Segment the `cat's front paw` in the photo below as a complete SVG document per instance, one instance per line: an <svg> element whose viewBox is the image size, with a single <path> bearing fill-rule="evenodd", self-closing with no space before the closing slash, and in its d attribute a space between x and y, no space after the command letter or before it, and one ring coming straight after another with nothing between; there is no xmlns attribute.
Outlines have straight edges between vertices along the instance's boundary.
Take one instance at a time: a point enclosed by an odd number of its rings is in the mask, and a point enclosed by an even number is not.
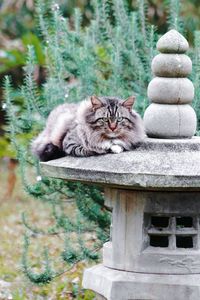
<svg viewBox="0 0 200 300"><path fill-rule="evenodd" d="M124 148L119 145L112 145L110 149L111 149L111 152L117 154L123 152L124 149L122 149Z"/></svg>

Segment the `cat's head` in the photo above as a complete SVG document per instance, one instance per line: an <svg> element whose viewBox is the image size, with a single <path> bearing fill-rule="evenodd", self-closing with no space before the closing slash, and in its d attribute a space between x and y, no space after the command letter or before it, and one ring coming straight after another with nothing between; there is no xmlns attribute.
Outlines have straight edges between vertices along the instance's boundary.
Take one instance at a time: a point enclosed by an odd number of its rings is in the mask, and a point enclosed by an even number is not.
<svg viewBox="0 0 200 300"><path fill-rule="evenodd" d="M102 137L109 138L116 138L124 134L129 130L134 129L136 115L132 109L135 99L134 95L130 97L125 100L114 97L104 97L90 96L91 108L91 112L87 116L87 121L90 127L94 130L102 133Z"/></svg>

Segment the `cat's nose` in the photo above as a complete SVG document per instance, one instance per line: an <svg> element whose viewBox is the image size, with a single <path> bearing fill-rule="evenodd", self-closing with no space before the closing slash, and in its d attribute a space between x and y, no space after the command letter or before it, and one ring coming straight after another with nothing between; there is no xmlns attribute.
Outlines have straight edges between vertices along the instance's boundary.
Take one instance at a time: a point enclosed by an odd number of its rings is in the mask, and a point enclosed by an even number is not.
<svg viewBox="0 0 200 300"><path fill-rule="evenodd" d="M117 125L117 123L113 122L112 121L109 125L110 129L113 131L116 129Z"/></svg>

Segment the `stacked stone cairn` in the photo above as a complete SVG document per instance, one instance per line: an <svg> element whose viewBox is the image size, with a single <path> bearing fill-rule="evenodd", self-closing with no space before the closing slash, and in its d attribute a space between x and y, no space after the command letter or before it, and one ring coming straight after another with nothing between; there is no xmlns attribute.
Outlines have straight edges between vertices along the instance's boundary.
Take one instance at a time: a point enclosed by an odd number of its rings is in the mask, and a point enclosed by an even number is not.
<svg viewBox="0 0 200 300"><path fill-rule="evenodd" d="M152 62L152 71L155 76L149 84L147 93L151 103L144 115L144 122L147 135L154 138L190 138L195 134L197 121L195 112L190 105L194 96L194 87L192 82L186 77L192 72L192 63L189 57L184 54L189 48L188 42L180 33L175 30L170 30L157 41L157 50L162 53L155 56Z"/></svg>

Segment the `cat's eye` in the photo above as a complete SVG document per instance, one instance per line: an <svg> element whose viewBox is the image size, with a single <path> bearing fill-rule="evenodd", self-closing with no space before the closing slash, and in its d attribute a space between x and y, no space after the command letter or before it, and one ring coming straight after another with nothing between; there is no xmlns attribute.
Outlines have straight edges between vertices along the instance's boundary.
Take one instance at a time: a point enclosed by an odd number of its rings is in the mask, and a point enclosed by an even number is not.
<svg viewBox="0 0 200 300"><path fill-rule="evenodd" d="M101 126L104 125L104 121L103 118L99 118L98 121L97 119L95 123Z"/></svg>
<svg viewBox="0 0 200 300"><path fill-rule="evenodd" d="M103 119L104 122L107 122L108 120L107 116L106 118L105 116Z"/></svg>
<svg viewBox="0 0 200 300"><path fill-rule="evenodd" d="M117 121L121 122L123 119L123 117L119 117L118 116Z"/></svg>

